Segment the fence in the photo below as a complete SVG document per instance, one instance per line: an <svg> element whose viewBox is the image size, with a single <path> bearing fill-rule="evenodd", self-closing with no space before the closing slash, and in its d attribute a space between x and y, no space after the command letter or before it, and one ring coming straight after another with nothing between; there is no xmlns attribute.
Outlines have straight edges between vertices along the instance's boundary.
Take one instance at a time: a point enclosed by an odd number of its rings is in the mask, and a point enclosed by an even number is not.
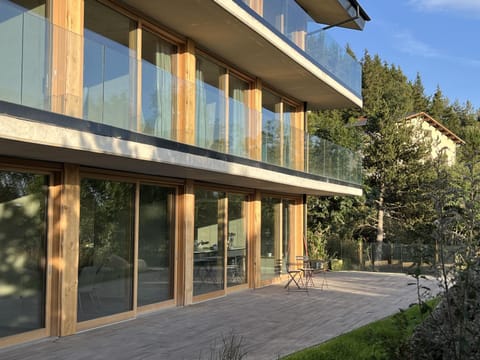
<svg viewBox="0 0 480 360"><path fill-rule="evenodd" d="M377 271L394 272L407 272L419 264L426 272L430 269L433 271L436 265L440 263L441 257L446 265L455 263L456 256L461 252L462 246L449 246L442 249L438 248L435 244L409 244L387 243L369 243L365 244L361 242L356 243L350 242L339 245L337 255L336 253L337 260L332 260L332 269Z"/></svg>

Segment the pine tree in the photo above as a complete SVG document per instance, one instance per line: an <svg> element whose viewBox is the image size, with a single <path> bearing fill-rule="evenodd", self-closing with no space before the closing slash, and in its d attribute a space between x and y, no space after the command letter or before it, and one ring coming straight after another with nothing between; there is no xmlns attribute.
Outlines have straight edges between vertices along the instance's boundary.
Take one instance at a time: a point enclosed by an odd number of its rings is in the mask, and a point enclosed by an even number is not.
<svg viewBox="0 0 480 360"><path fill-rule="evenodd" d="M426 97L424 87L419 73L417 73L415 81L411 85L412 89L413 107L413 111L416 113L423 112L427 112L428 110L429 99Z"/></svg>
<svg viewBox="0 0 480 360"><path fill-rule="evenodd" d="M431 100L428 110L429 115L441 122L445 111L448 105L448 100L444 96L438 84L435 92Z"/></svg>

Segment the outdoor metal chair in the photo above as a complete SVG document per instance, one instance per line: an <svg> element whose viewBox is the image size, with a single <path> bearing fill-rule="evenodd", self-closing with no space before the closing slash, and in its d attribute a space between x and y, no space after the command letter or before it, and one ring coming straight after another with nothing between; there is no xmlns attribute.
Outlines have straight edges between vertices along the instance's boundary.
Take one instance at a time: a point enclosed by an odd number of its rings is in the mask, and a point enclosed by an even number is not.
<svg viewBox="0 0 480 360"><path fill-rule="evenodd" d="M309 286L314 288L313 274L314 270L311 266L308 256L296 256L296 258L298 265L299 269L302 271L302 275L305 287L308 289Z"/></svg>
<svg viewBox="0 0 480 360"><path fill-rule="evenodd" d="M286 265L286 271L289 276L288 280L285 286L283 287L286 288L289 292L290 290L290 286L294 286L295 284L296 290L306 290L308 289L304 286L303 278L303 274L302 270L298 268L296 263L291 263L287 262Z"/></svg>

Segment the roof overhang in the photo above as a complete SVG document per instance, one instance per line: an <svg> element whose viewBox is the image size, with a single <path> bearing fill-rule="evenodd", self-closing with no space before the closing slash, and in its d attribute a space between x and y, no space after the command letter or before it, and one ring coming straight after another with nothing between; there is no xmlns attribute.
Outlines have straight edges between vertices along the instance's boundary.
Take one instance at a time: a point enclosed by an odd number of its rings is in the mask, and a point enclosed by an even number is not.
<svg viewBox="0 0 480 360"><path fill-rule="evenodd" d="M182 38L191 38L198 47L255 78L259 78L269 87L302 102L306 102L311 109L323 109L361 107L363 103L361 97L353 92L333 76L313 62L299 49L291 45L267 26L232 0L197 1L187 0L177 0L169 2L168 6L163 6L160 2L148 0L117 0L117 2L144 17L162 25Z"/></svg>
<svg viewBox="0 0 480 360"><path fill-rule="evenodd" d="M337 26L358 30L363 30L366 22L371 20L370 18L356 0L295 0L315 21L326 25Z"/></svg>

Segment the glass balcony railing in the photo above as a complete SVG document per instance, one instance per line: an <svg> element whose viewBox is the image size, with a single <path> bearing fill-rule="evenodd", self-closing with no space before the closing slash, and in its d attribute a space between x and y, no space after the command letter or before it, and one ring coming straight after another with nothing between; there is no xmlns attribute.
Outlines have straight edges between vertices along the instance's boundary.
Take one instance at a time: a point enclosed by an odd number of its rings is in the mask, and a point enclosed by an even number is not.
<svg viewBox="0 0 480 360"><path fill-rule="evenodd" d="M242 102L227 96L225 92L202 81L188 82L146 61L138 61L135 51L88 31L82 37L55 26L43 18L28 13L7 1L0 1L0 100L43 110L54 112L156 137L189 144L203 148L309 173L355 185L361 184L361 158L347 149L312 136L285 123L281 125L276 119L262 122L262 113L252 109ZM179 94L195 93L195 125L190 128L180 127L178 120L181 107L178 101ZM71 56L78 56L80 60L77 68L70 69L65 54L67 48Z"/></svg>
<svg viewBox="0 0 480 360"><path fill-rule="evenodd" d="M251 0L233 0L238 4L249 11L252 15L260 17L271 28L279 34L287 39L293 45L306 54L311 60L345 86L357 96L361 97L361 80L362 74L361 65L351 56L347 53L345 48L341 46L326 32L321 30L321 25L317 23L293 0L279 0L273 1L253 2L260 7L256 8L250 7Z"/></svg>

